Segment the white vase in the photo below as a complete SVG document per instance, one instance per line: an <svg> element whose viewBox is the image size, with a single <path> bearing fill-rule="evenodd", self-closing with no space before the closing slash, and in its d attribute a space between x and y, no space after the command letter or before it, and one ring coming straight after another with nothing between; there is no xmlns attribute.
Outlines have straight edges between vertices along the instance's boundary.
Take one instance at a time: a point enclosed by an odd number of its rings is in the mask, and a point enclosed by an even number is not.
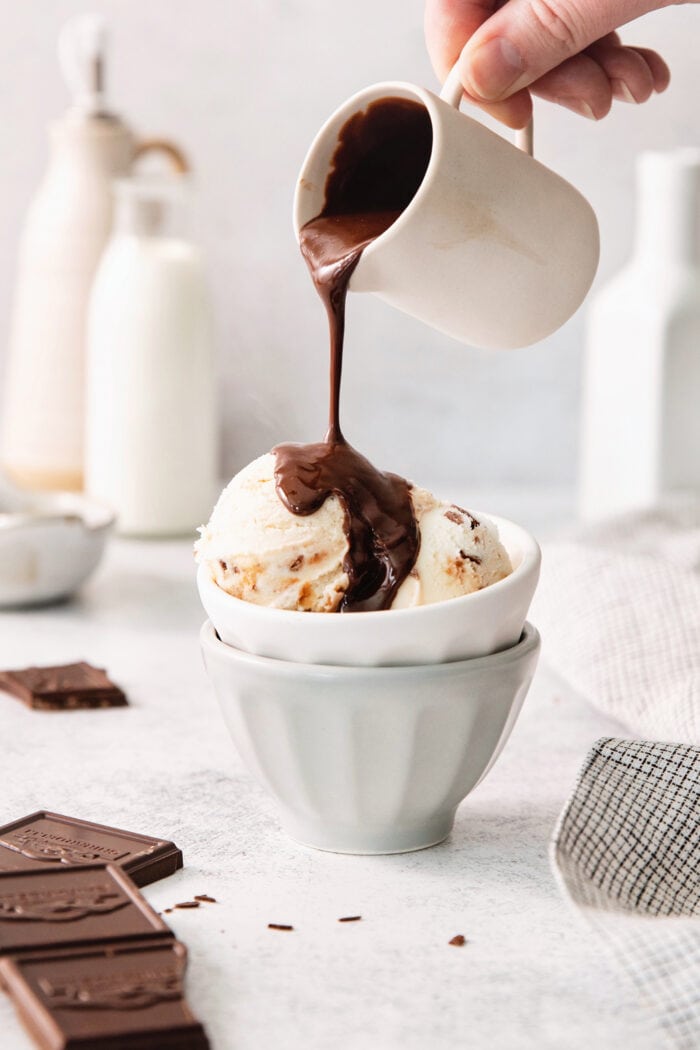
<svg viewBox="0 0 700 1050"><path fill-rule="evenodd" d="M635 251L629 264L595 296L589 308L584 382L579 510L583 519L593 520L657 504L667 494L700 491L700 150L682 149L670 152L643 153L638 162L638 207Z"/></svg>

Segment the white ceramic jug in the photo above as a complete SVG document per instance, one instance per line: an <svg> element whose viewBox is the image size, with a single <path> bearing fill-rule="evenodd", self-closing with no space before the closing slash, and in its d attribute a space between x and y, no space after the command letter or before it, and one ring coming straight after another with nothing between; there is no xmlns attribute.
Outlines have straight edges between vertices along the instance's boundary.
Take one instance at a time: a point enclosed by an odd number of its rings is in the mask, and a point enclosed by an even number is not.
<svg viewBox="0 0 700 1050"><path fill-rule="evenodd" d="M413 100L426 106L432 125L432 151L426 173L414 198L391 227L365 249L349 283L350 290L373 292L394 306L465 343L484 348L511 348L529 345L554 332L576 311L589 289L598 264L599 244L597 221L590 205L574 187L520 149L458 110L463 91L455 70L451 72L439 98L427 89L403 82L385 82L363 90L342 105L327 121L312 144L299 174L294 205L294 223L297 234L303 225L319 215L324 205L326 182L343 125L377 99L392 97Z"/></svg>
<svg viewBox="0 0 700 1050"><path fill-rule="evenodd" d="M81 489L83 481L85 313L92 281L111 229L113 208L112 179L127 172L134 158L151 143L138 145L130 129L116 116L106 111L104 96L105 28L99 16L80 16L66 24L59 40L59 55L64 76L73 94L73 103L65 115L50 126L50 164L30 206L21 235L2 404L0 448L1 465L16 484L35 489Z"/></svg>

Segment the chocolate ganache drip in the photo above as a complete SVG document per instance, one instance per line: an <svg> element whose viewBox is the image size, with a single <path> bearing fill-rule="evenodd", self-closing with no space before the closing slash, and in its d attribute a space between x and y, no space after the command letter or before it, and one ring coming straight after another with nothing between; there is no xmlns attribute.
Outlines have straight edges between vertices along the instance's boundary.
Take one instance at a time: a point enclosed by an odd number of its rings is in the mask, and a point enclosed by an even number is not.
<svg viewBox="0 0 700 1050"><path fill-rule="evenodd" d="M301 228L300 245L316 288L327 310L330 333L330 404L328 432L323 442L305 445L286 444L275 447L277 494L292 513L304 516L316 512L332 493L339 498L345 513L344 528L349 544L343 567L350 580L338 611L366 611L390 608L396 592L415 564L420 542L408 482L395 474L381 472L347 443L341 431L339 406L347 289L363 250L394 223L415 195L427 169L432 147L432 127L426 107L410 100L391 98L374 102L363 112L356 114L342 127L325 189L325 203L321 214Z"/></svg>

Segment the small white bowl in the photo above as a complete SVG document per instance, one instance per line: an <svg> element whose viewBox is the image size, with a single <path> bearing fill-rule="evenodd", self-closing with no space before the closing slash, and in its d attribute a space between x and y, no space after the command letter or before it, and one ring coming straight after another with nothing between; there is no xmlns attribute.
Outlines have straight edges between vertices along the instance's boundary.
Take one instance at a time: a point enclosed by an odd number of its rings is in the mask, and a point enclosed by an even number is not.
<svg viewBox="0 0 700 1050"><path fill-rule="evenodd" d="M441 842L450 832L458 805L489 771L508 738L534 674L540 643L537 629L526 623L520 642L508 650L476 659L430 665L391 667L309 665L254 656L222 643L209 621L200 632L204 660L231 736L245 764L277 801L283 826L290 836L305 845L341 853L380 854L416 850Z"/></svg>
<svg viewBox="0 0 700 1050"><path fill-rule="evenodd" d="M407 609L341 614L307 613L263 607L232 597L213 581L205 566L200 564L197 579L201 601L220 638L228 645L260 656L305 663L373 666L440 663L491 654L509 648L518 642L538 580L541 556L538 544L523 528L506 519L487 515L498 527L500 538L510 557L514 570L508 577L477 592L430 605Z"/></svg>
<svg viewBox="0 0 700 1050"><path fill-rule="evenodd" d="M87 580L101 559L106 541L114 522L113 512L100 503L77 493L58 492L26 495L21 503L15 499L12 511L0 513L0 607L21 607L61 600L71 595Z"/></svg>

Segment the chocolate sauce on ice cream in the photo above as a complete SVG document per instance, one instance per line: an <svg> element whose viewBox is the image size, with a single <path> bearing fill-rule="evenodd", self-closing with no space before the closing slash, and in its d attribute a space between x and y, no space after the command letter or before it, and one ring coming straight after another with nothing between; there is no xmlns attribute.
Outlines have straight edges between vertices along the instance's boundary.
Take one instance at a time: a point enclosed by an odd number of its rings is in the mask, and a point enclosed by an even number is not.
<svg viewBox="0 0 700 1050"><path fill-rule="evenodd" d="M328 432L323 442L312 444L286 444L275 447L277 493L287 508L296 515L311 515L334 493L345 510L345 531L349 544L343 567L350 581L338 611L366 611L390 608L396 592L415 564L420 542L408 482L395 474L381 472L347 443L341 431L339 406L347 289L363 250L394 223L413 198L425 175L432 150L432 123L424 105L397 97L372 102L365 111L356 114L342 127L326 185L323 211L301 229L300 247L328 314L330 333L330 404Z"/></svg>

